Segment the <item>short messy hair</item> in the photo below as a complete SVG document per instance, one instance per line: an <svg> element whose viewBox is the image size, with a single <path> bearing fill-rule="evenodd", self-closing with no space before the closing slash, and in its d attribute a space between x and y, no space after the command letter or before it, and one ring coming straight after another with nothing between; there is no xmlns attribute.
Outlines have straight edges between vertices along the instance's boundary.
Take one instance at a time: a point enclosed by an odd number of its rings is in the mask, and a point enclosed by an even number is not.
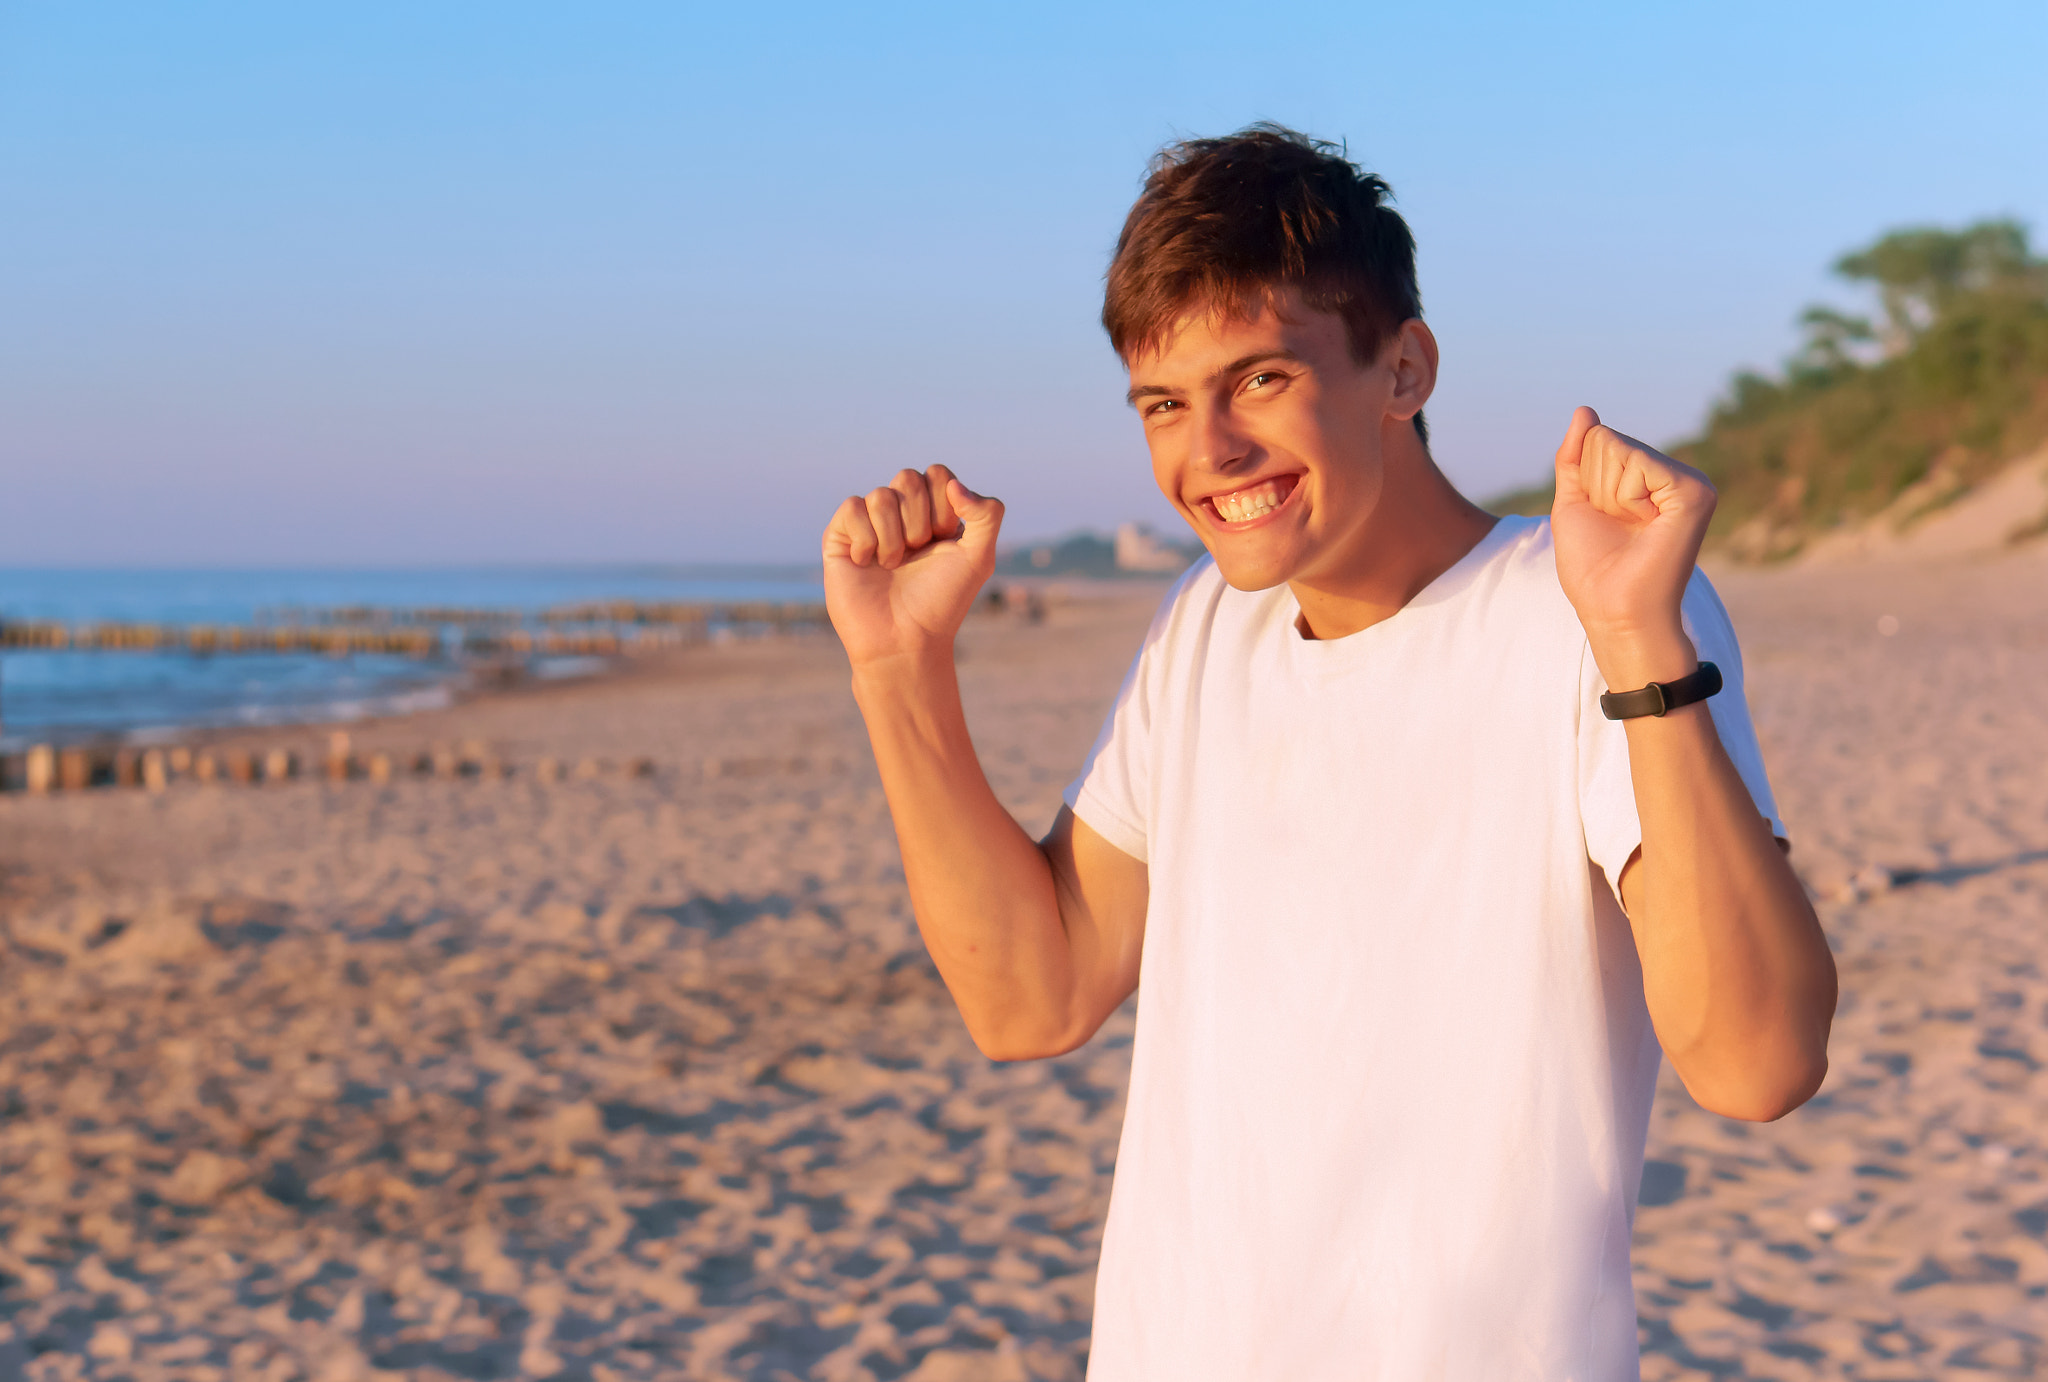
<svg viewBox="0 0 2048 1382"><path fill-rule="evenodd" d="M1142 191L1127 217L1108 270L1102 321L1117 354L1127 362L1158 343L1177 320L1201 305L1229 314L1253 310L1266 291L1293 286L1310 309L1332 312L1344 320L1352 357L1361 364L1373 359L1406 321L1421 316L1413 234L1389 203L1392 193L1384 180L1349 161L1344 147L1274 124L1260 122L1226 137L1185 140L1165 147L1152 160ZM1417 432L1427 440L1426 425L1417 413Z"/></svg>

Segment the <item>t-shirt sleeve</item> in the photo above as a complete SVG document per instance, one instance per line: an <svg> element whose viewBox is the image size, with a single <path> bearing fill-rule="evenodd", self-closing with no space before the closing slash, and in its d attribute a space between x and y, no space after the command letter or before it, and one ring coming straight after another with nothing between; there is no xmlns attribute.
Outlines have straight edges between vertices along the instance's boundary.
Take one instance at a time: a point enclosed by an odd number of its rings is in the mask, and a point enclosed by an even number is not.
<svg viewBox="0 0 2048 1382"><path fill-rule="evenodd" d="M1079 775L1067 787L1062 798L1075 815L1118 849L1143 863L1149 861L1148 831L1153 817L1153 728L1166 669L1177 660L1175 630L1186 626L1186 607L1203 602L1203 591L1217 584L1207 558L1199 560L1172 586L1156 611L1141 648L1134 659Z"/></svg>
<svg viewBox="0 0 2048 1382"><path fill-rule="evenodd" d="M1580 805L1589 857L1600 867L1618 894L1621 870L1640 845L1642 836L1632 783L1625 726L1602 715L1597 699L1606 689L1588 648L1582 658L1579 716ZM1724 689L1707 702L1721 742L1758 808L1779 840L1790 838L1777 810L1746 699L1741 654L1730 619L1706 576L1695 570L1681 606L1685 625L1701 660L1714 662L1724 675Z"/></svg>
<svg viewBox="0 0 2048 1382"><path fill-rule="evenodd" d="M1075 815L1118 849L1140 861L1146 861L1149 784L1150 707L1145 684L1154 641L1150 639L1132 662L1117 697L1079 774L1067 787L1062 797Z"/></svg>

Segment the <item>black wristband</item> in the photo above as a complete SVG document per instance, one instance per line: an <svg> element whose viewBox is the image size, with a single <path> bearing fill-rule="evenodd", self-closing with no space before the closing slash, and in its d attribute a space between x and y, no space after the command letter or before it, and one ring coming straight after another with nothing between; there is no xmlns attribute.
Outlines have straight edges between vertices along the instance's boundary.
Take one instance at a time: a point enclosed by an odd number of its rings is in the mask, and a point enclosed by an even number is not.
<svg viewBox="0 0 2048 1382"><path fill-rule="evenodd" d="M1622 720L1646 716L1662 716L1670 710L1705 700L1721 691L1724 684L1719 668L1712 662L1702 662L1692 674L1666 683L1652 683L1638 690L1620 693L1607 692L1599 698L1602 712L1609 720Z"/></svg>

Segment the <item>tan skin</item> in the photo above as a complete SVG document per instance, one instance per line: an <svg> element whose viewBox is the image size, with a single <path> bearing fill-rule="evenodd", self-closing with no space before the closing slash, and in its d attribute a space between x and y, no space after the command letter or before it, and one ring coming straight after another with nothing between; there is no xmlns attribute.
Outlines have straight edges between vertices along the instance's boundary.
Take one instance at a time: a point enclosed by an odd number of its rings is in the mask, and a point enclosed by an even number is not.
<svg viewBox="0 0 2048 1382"><path fill-rule="evenodd" d="M953 638L993 565L1003 508L938 465L842 503L823 537L828 606L846 649L894 819L919 928L979 1047L997 1060L1052 1056L1084 1043L1137 985L1148 891L1147 869L1064 810L1044 840L1032 841L996 800L973 753L953 669ZM1370 362L1353 359L1341 321L1279 291L1247 314L1192 313L1127 363L1158 486L1194 528L1233 587L1250 590L1288 583L1301 608L1303 637L1343 638L1390 616L1477 543L1492 524L1439 473L1412 426L1437 379L1437 344L1422 321L1409 320ZM1804 892L1722 748L1705 705L1627 724L1643 847L1623 872L1619 888L1641 957L1648 1010L1667 1055L1698 1102L1729 1117L1766 1121L1794 1109L1820 1086L1836 993L1833 960ZM1559 575L1609 687L1631 688L1684 675L1697 664L1678 611L1715 498L1704 476L1607 427L1581 407L1559 449L1553 526ZM1283 497L1272 510L1232 520L1216 501L1260 488Z"/></svg>

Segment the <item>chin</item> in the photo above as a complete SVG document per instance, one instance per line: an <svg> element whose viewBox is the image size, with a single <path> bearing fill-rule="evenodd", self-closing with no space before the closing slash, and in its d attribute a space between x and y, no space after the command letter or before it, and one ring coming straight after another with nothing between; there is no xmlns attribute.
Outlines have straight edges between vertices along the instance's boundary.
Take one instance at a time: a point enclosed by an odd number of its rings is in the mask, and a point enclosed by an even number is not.
<svg viewBox="0 0 2048 1382"><path fill-rule="evenodd" d="M1211 551L1220 575L1228 585L1237 590L1249 593L1267 590L1285 583L1288 578L1287 572L1274 564L1230 559Z"/></svg>

